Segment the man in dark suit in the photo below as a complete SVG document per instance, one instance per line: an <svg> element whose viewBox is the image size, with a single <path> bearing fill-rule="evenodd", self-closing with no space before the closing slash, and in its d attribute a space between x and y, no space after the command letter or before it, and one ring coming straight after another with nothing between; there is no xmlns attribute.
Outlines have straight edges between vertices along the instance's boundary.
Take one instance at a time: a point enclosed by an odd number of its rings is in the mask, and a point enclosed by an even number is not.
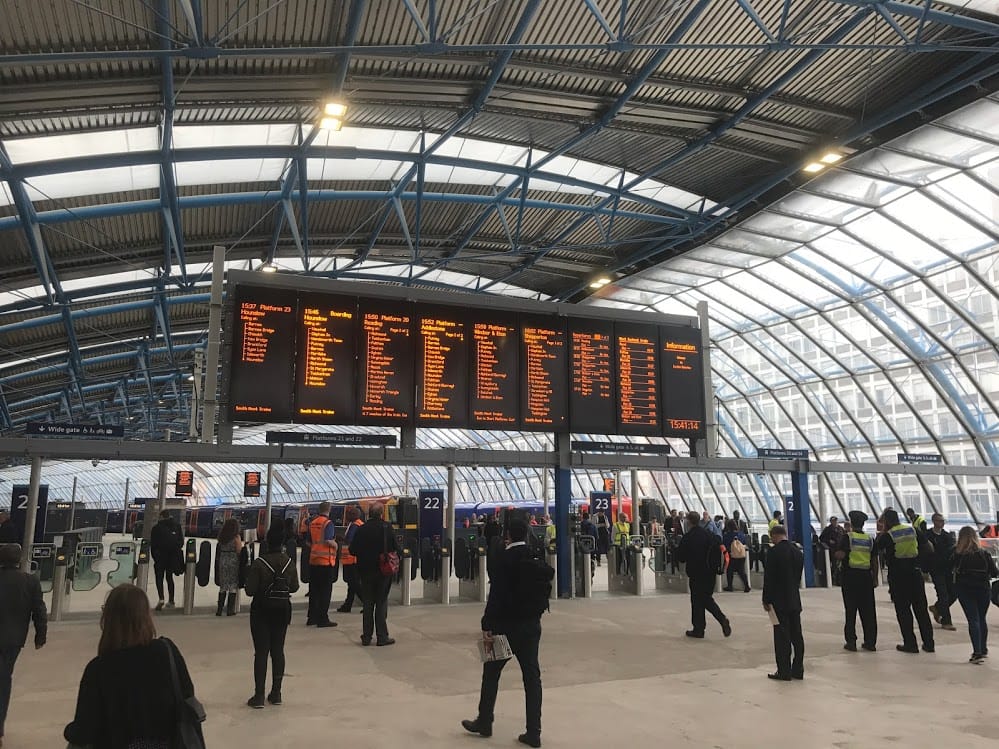
<svg viewBox="0 0 999 749"><path fill-rule="evenodd" d="M527 540L529 529L527 523L519 518L513 518L507 525L507 546L497 557L491 579L486 607L481 623L483 641L491 643L495 634L502 634L507 637L510 647L520 666L525 690L526 710L526 732L518 737L518 741L532 747L540 747L542 691L539 657L541 630L540 615L524 611L518 599L517 587L522 561L530 556ZM478 714L475 720L462 720L462 726L468 731L486 737L492 736L492 726L500 676L507 660L484 662Z"/></svg>
<svg viewBox="0 0 999 749"><path fill-rule="evenodd" d="M390 524L383 521L384 509L383 504L375 502L368 508L368 521L356 528L349 546L349 551L356 559L356 572L360 585L360 594L363 606L362 615L362 632L361 641L364 646L370 645L374 633L377 646L389 646L395 643L395 639L389 636L387 625L387 603L393 577L383 575L379 566L379 556L383 553L400 551L395 535Z"/></svg>
<svg viewBox="0 0 999 749"><path fill-rule="evenodd" d="M706 623L705 611L709 611L720 624L725 637L729 637L732 631L730 623L713 598L716 583L717 573L709 564L709 553L713 547L720 547L723 540L700 525L700 516L692 510L687 516L689 529L683 536L677 548L677 560L686 563L686 573L689 579L692 629L687 631L686 636L693 638L704 638Z"/></svg>
<svg viewBox="0 0 999 749"><path fill-rule="evenodd" d="M803 662L804 646L801 624L801 605L799 589L803 565L803 553L788 541L786 529L781 525L776 525L770 531L772 546L768 553L765 569L762 600L764 609L775 614L778 622L773 626L774 645L777 671L767 675L772 679L786 681L803 679ZM792 662L792 647L794 654Z"/></svg>

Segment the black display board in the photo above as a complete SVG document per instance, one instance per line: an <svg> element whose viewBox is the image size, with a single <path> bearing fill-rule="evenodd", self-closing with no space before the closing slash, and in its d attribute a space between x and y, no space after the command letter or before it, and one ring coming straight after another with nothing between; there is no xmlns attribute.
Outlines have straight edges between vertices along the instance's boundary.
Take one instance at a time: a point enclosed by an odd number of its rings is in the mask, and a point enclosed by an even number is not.
<svg viewBox="0 0 999 749"><path fill-rule="evenodd" d="M243 496L253 498L260 497L261 476L261 472L257 471L244 472L244 481Z"/></svg>
<svg viewBox="0 0 999 749"><path fill-rule="evenodd" d="M639 436L658 436L662 434L659 398L660 383L659 368L659 331L658 326L617 322L615 326L615 360L618 368L616 410L619 434Z"/></svg>
<svg viewBox="0 0 999 749"><path fill-rule="evenodd" d="M177 470L175 476L175 489L174 494L178 497L188 497L193 495L193 482L194 476L192 470Z"/></svg>
<svg viewBox="0 0 999 749"><path fill-rule="evenodd" d="M617 432L616 404L617 394L616 382L617 374L614 357L614 323L610 321L578 319L569 321L570 361L569 418L572 431L578 433L612 434Z"/></svg>
<svg viewBox="0 0 999 749"><path fill-rule="evenodd" d="M472 334L472 358L470 374L470 415L472 428L519 430L520 423L519 410L520 406L519 389L520 370L519 363L520 326L516 315L492 312L487 316L474 317L470 327Z"/></svg>
<svg viewBox="0 0 999 749"><path fill-rule="evenodd" d="M559 305L536 305L527 310L453 304L356 296L339 288L336 293L236 283L231 297L232 343L227 400L230 420L238 422L295 423L498 429L691 438L704 435L705 412L700 330L690 327L627 319L576 316ZM547 315L542 306L558 311Z"/></svg>
<svg viewBox="0 0 999 749"><path fill-rule="evenodd" d="M301 423L354 424L356 417L356 403L355 399L357 298L304 293L299 297L297 319L297 356L295 373L294 420Z"/></svg>
<svg viewBox="0 0 999 749"><path fill-rule="evenodd" d="M520 402L521 428L525 430L554 432L568 430L568 367L569 355L568 338L564 320L554 316L548 317L522 316L521 321L520 368Z"/></svg>
<svg viewBox="0 0 999 749"><path fill-rule="evenodd" d="M421 307L417 316L416 335L417 355L416 382L417 393L416 424L423 427L465 428L469 427L468 414L468 391L469 339L468 327L463 309L447 307Z"/></svg>
<svg viewBox="0 0 999 749"><path fill-rule="evenodd" d="M295 335L297 294L279 289L237 286L233 325L232 373L229 389L229 406L233 421L287 422L292 420L292 403L296 340Z"/></svg>
<svg viewBox="0 0 999 749"><path fill-rule="evenodd" d="M692 328L664 327L660 332L661 367L663 382L662 391L664 436L688 437L703 435L705 430L705 411L702 372L701 331Z"/></svg>
<svg viewBox="0 0 999 749"><path fill-rule="evenodd" d="M414 384L413 305L406 303L399 304L362 300L359 305L358 375L357 392L357 424L398 426L411 424L414 412Z"/></svg>

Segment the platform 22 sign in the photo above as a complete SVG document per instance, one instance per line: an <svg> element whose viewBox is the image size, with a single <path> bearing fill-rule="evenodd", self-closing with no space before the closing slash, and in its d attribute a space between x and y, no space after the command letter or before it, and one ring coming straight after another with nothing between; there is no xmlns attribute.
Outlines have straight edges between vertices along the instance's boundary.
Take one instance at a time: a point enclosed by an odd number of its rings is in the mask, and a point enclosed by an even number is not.
<svg viewBox="0 0 999 749"><path fill-rule="evenodd" d="M441 537L443 533L443 524L444 494L443 490L421 490L418 497L419 513L419 530L421 538Z"/></svg>

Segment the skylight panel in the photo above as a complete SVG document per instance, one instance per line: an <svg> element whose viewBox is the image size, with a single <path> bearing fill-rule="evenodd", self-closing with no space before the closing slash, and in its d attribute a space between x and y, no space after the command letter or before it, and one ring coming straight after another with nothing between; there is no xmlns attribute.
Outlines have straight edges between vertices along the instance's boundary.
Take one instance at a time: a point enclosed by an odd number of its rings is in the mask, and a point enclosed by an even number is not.
<svg viewBox="0 0 999 749"><path fill-rule="evenodd" d="M297 125L291 124L248 124L242 125L226 124L224 125L175 125L173 132L174 147L178 149L186 148L267 145L289 145L296 142Z"/></svg>
<svg viewBox="0 0 999 749"><path fill-rule="evenodd" d="M217 161L176 162L176 184L182 186L212 184L225 184L253 182L277 182L285 173L285 161L281 159L230 159Z"/></svg>
<svg viewBox="0 0 999 749"><path fill-rule="evenodd" d="M5 145L11 160L16 165L28 163L61 160L84 156L91 156L148 151L156 151L159 147L158 129L154 127L74 133L5 140Z"/></svg>
<svg viewBox="0 0 999 749"><path fill-rule="evenodd" d="M160 170L156 164L129 167L117 167L78 172L35 176L24 182L29 199L33 201L56 199L88 195L159 188Z"/></svg>

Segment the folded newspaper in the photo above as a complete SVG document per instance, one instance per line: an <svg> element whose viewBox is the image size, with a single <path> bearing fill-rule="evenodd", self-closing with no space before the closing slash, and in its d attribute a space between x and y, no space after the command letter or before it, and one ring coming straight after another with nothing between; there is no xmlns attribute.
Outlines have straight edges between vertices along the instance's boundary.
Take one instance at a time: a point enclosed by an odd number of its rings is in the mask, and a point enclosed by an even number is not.
<svg viewBox="0 0 999 749"><path fill-rule="evenodd" d="M491 661L507 660L513 656L507 637L504 635L498 634L493 636L492 642L487 642L481 638L478 642L478 646L480 658L483 663Z"/></svg>

